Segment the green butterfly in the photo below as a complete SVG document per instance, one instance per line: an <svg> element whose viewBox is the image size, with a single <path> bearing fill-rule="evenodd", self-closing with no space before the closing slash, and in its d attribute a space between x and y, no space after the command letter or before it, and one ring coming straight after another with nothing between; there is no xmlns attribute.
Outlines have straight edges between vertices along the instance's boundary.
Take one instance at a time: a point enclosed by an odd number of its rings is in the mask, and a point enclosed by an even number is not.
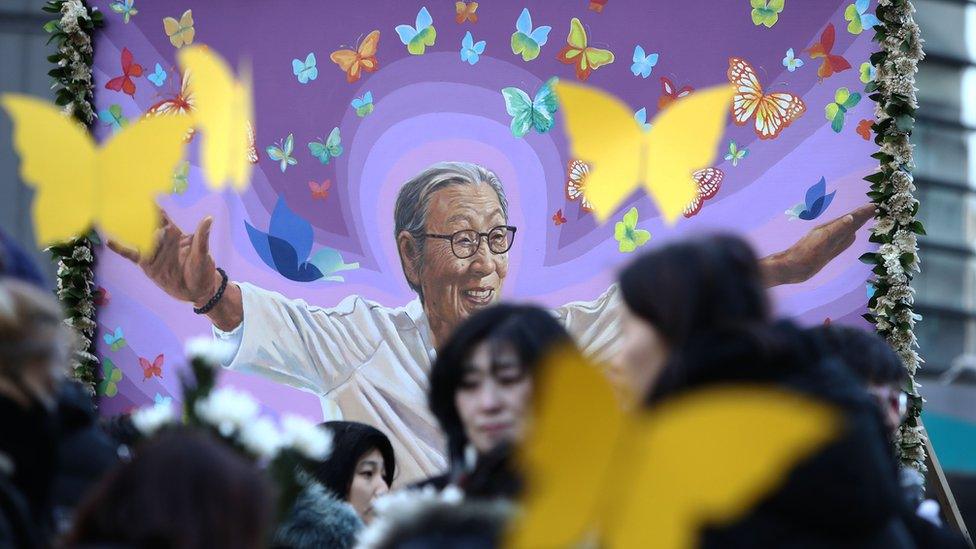
<svg viewBox="0 0 976 549"><path fill-rule="evenodd" d="M309 142L308 147L313 157L317 158L323 165L329 164L330 159L335 158L341 155L343 151L340 135L338 127L334 127L327 139L323 140Z"/></svg>
<svg viewBox="0 0 976 549"><path fill-rule="evenodd" d="M118 392L117 384L123 377L121 370L117 368L111 359L103 357L102 366L103 380L97 385L97 394L101 396L114 397Z"/></svg>
<svg viewBox="0 0 976 549"><path fill-rule="evenodd" d="M645 230L636 228L638 220L638 211L636 207L632 207L624 216L623 219L615 224L614 232L614 236L618 243L619 252L630 253L642 246L651 238L651 234Z"/></svg>
<svg viewBox="0 0 976 549"><path fill-rule="evenodd" d="M752 21L757 26L763 25L768 28L772 27L778 20L779 14L783 11L785 4L785 0L750 0Z"/></svg>
<svg viewBox="0 0 976 549"><path fill-rule="evenodd" d="M266 147L266 151L271 159L280 162L280 169L283 174L286 170L287 166L298 164L297 160L292 155L294 148L294 141L293 134L289 134L283 141L279 141L277 144Z"/></svg>
<svg viewBox="0 0 976 549"><path fill-rule="evenodd" d="M176 168L172 177L172 189L171 193L176 194L182 194L187 190L188 184L189 161L183 161Z"/></svg>
<svg viewBox="0 0 976 549"><path fill-rule="evenodd" d="M860 73L859 78L862 83L867 84L871 82L875 78L876 74L876 68L869 62L865 62L860 65Z"/></svg>
<svg viewBox="0 0 976 549"><path fill-rule="evenodd" d="M539 88L532 100L525 91L515 87L508 87L501 90L508 114L513 117L510 126L513 136L520 138L533 128L539 133L544 133L551 129L554 123L554 114L558 109L557 98L553 90L553 85L558 79L552 78Z"/></svg>
<svg viewBox="0 0 976 549"><path fill-rule="evenodd" d="M831 127L835 133L840 133L844 125L846 112L858 104L861 98L861 94L856 92L852 93L845 87L841 87L836 90L835 95L835 102L828 104L825 108L826 119L831 122Z"/></svg>
<svg viewBox="0 0 976 549"><path fill-rule="evenodd" d="M725 160L730 161L734 167L737 166L739 161L747 156L749 152L747 148L739 148L737 144L734 140L730 140L728 148L729 152L724 156Z"/></svg>

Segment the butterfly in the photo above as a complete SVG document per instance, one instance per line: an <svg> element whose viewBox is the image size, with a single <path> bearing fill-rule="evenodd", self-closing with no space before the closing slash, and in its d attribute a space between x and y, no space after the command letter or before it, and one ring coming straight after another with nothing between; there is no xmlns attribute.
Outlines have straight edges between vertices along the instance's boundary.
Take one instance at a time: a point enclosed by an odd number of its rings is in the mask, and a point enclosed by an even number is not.
<svg viewBox="0 0 976 549"><path fill-rule="evenodd" d="M476 64L480 58L480 55L484 53L486 45L486 41L483 40L476 43L473 41L473 37L470 31L468 31L462 40L460 54L462 61L465 61L472 65Z"/></svg>
<svg viewBox="0 0 976 549"><path fill-rule="evenodd" d="M171 396L164 396L159 393L156 393L153 400L154 404L160 406L167 406L171 405L173 400Z"/></svg>
<svg viewBox="0 0 976 549"><path fill-rule="evenodd" d="M329 194L328 192L331 186L331 180L327 179L320 183L313 181L309 181L308 183L313 199L321 199L323 200L327 198Z"/></svg>
<svg viewBox="0 0 976 549"><path fill-rule="evenodd" d="M829 77L835 73L844 71L851 68L850 64L842 55L836 55L831 53L835 42L835 28L833 23L829 23L821 34L819 41L815 44L806 50L811 59L824 58L817 72L819 79L822 80Z"/></svg>
<svg viewBox="0 0 976 549"><path fill-rule="evenodd" d="M805 200L785 212L791 221L796 219L807 220L815 220L824 212L833 200L836 190L826 195L826 185L825 178L821 177L819 181L806 190Z"/></svg>
<svg viewBox="0 0 976 549"><path fill-rule="evenodd" d="M618 250L623 253L631 253L648 242L652 236L649 231L637 228L638 218L638 211L636 207L632 207L614 227L614 236L618 243Z"/></svg>
<svg viewBox="0 0 976 549"><path fill-rule="evenodd" d="M425 6L418 11L415 22L415 28L408 25L399 25L394 28L403 44L407 46L408 52L413 55L422 55L425 51L426 47L433 46L436 38L436 32L431 15Z"/></svg>
<svg viewBox="0 0 976 549"><path fill-rule="evenodd" d="M138 10L134 9L134 0L118 0L112 2L110 5L110 9L114 12L122 15L123 21L125 24L129 23L131 16L138 14Z"/></svg>
<svg viewBox="0 0 976 549"><path fill-rule="evenodd" d="M95 305L100 307L105 306L110 302L111 298L111 294L109 290L105 287L99 286L95 292L94 299Z"/></svg>
<svg viewBox="0 0 976 549"><path fill-rule="evenodd" d="M588 9L597 13L602 13L603 10L608 1L609 0L590 0L589 2Z"/></svg>
<svg viewBox="0 0 976 549"><path fill-rule="evenodd" d="M110 126L114 132L121 130L124 126L128 124L128 119L124 116L120 105L116 104L111 104L108 109L99 112L98 115L99 119L106 125Z"/></svg>
<svg viewBox="0 0 976 549"><path fill-rule="evenodd" d="M606 220L635 189L643 188L650 193L666 221L671 224L695 197L697 190L689 174L711 164L725 127L726 114L734 89L726 85L695 92L657 115L650 130L646 131L635 121L633 111L616 97L586 86L558 81L555 86L566 127L572 157L590 165L584 192L598 221ZM664 158L668 161L654 161Z"/></svg>
<svg viewBox="0 0 976 549"><path fill-rule="evenodd" d="M779 15L783 10L785 5L785 0L749 0L752 8L751 15L752 21L755 26L763 25L770 29L778 21Z"/></svg>
<svg viewBox="0 0 976 549"><path fill-rule="evenodd" d="M257 229L245 221L245 225L253 247L265 264L289 280L307 282L322 279L330 281L343 282L343 277L334 273L359 268L359 263L345 263L337 250L325 247L319 250L309 258L314 239L311 224L290 210L282 197L279 197L271 216L268 234Z"/></svg>
<svg viewBox="0 0 976 549"><path fill-rule="evenodd" d="M355 110L357 116L364 117L371 113L374 109L373 98L371 92L367 90L362 97L355 98L351 101L351 105Z"/></svg>
<svg viewBox="0 0 976 549"><path fill-rule="evenodd" d="M541 26L533 29L531 16L528 8L523 8L516 22L516 32L512 34L511 41L511 47L513 54L522 56L523 60L527 62L537 58L543 45L547 42L551 26Z"/></svg>
<svg viewBox="0 0 976 549"><path fill-rule="evenodd" d="M105 88L115 91L120 91L134 97L136 87L132 77L138 77L143 75L143 68L140 64L135 63L131 51L124 47L121 53L121 59L122 75L111 79L106 83Z"/></svg>
<svg viewBox="0 0 976 549"><path fill-rule="evenodd" d="M647 131L651 129L651 124L647 123L647 116L646 109L647 108L643 107L634 113L634 119L643 130Z"/></svg>
<svg viewBox="0 0 976 549"><path fill-rule="evenodd" d="M735 124L741 126L746 124L750 118L755 117L754 132L762 139L772 139L777 137L782 130L805 113L806 106L802 99L790 93L780 92L765 94L753 67L744 59L733 57L729 59L727 75L729 81L736 89L732 106L732 112Z"/></svg>
<svg viewBox="0 0 976 549"><path fill-rule="evenodd" d="M611 64L614 60L614 54L609 50L589 47L587 35L579 19L574 17L570 23L570 30L567 40L567 45L557 54L557 58L561 63L574 65L577 78L582 81L587 80L593 70L605 65Z"/></svg>
<svg viewBox="0 0 976 549"><path fill-rule="evenodd" d="M331 53L330 59L340 67L347 74L347 82L352 83L360 79L362 71L375 72L379 66L376 56L380 35L380 30L373 30L360 43L356 51L348 49L341 49Z"/></svg>
<svg viewBox="0 0 976 549"><path fill-rule="evenodd" d="M550 130L554 123L554 114L558 109L558 103L552 87L557 79L553 78L543 84L536 93L533 99L524 91L516 87L508 87L501 90L505 103L507 113L513 117L510 126L513 136L521 139L531 128L540 133L544 133Z"/></svg>
<svg viewBox="0 0 976 549"><path fill-rule="evenodd" d="M102 359L102 379L98 384L96 393L100 396L111 397L117 396L118 391L117 383L123 378L121 370L117 367L111 359L106 357Z"/></svg>
<svg viewBox="0 0 976 549"><path fill-rule="evenodd" d="M61 242L88 231L94 225L113 239L148 253L154 245L154 233L159 225L159 211L154 199L171 188L171 175L184 153L184 138L192 123L189 117L144 117L127 125L100 146L94 142L87 132L62 115L60 108L46 102L16 94L7 94L0 97L0 102L13 120L13 144L21 159L20 174L23 180L34 188L35 194L31 210L34 230L39 244ZM45 151L60 150L55 163Z"/></svg>
<svg viewBox="0 0 976 549"><path fill-rule="evenodd" d="M461 24L467 20L475 24L478 20L478 15L475 13L479 6L478 2L475 2L455 1L456 13L456 23Z"/></svg>
<svg viewBox="0 0 976 549"><path fill-rule="evenodd" d="M865 62L860 65L859 70L859 79L862 83L867 84L874 80L876 76L876 68L869 62Z"/></svg>
<svg viewBox="0 0 976 549"><path fill-rule="evenodd" d="M859 35L865 29L870 29L880 24L879 19L873 14L867 12L869 6L870 0L857 0L852 4L848 5L845 11L845 20L848 21L847 31L854 35Z"/></svg>
<svg viewBox="0 0 976 549"><path fill-rule="evenodd" d="M636 45L633 56L633 63L631 67L631 71L634 76L640 76L645 79L651 74L653 68L657 63L659 57L658 53L646 54L642 46Z"/></svg>
<svg viewBox="0 0 976 549"><path fill-rule="evenodd" d="M803 60L795 57L794 50L793 48L789 48L787 51L785 56L782 61L784 67L786 67L789 72L795 72L796 69L802 67L804 64Z"/></svg>
<svg viewBox="0 0 976 549"><path fill-rule="evenodd" d="M662 94L658 102L658 110L662 110L675 101L688 96L694 91L693 87L686 85L678 89L670 79L666 77L661 77L661 82Z"/></svg>
<svg viewBox="0 0 976 549"><path fill-rule="evenodd" d="M835 133L839 133L842 131L845 121L846 112L858 104L861 98L860 93L855 92L851 93L847 87L841 87L836 90L834 99L836 100L825 107L825 111L826 119L831 122L831 127Z"/></svg>
<svg viewBox="0 0 976 549"><path fill-rule="evenodd" d="M746 148L739 148L737 143L733 140L729 140L728 151L724 158L732 163L733 167L737 166L739 161L745 158L748 154L749 150Z"/></svg>
<svg viewBox="0 0 976 549"><path fill-rule="evenodd" d="M151 364L146 358L139 357L139 362L144 374L144 381L154 377L162 378L162 367L164 363L164 354L159 354Z"/></svg>
<svg viewBox="0 0 976 549"><path fill-rule="evenodd" d="M334 127L330 133L327 139L323 140L309 142L308 147L313 157L317 158L323 165L327 165L331 158L335 158L341 155L343 151L340 135L338 127Z"/></svg>
<svg viewBox="0 0 976 549"><path fill-rule="evenodd" d="M295 165L299 162L292 155L294 144L293 134L289 134L284 140L272 145L266 147L266 152L272 160L280 162L280 169L283 174L286 170L287 166L291 165Z"/></svg>
<svg viewBox="0 0 976 549"><path fill-rule="evenodd" d="M689 218L697 214L702 208L705 200L709 199L715 196L720 189L724 176L724 172L717 168L711 167L696 171L692 174L692 178L697 185L695 198L684 208L683 217Z"/></svg>
<svg viewBox="0 0 976 549"><path fill-rule="evenodd" d="M126 346L126 341L121 327L117 327L112 333L103 334L103 341L108 345L109 345L112 351L117 351Z"/></svg>
<svg viewBox="0 0 976 549"><path fill-rule="evenodd" d="M318 72L316 64L316 58L314 52L310 52L306 57L304 62L298 59L292 59L292 65L293 73L301 84L306 84L310 81L313 81L317 78Z"/></svg>
<svg viewBox="0 0 976 549"><path fill-rule="evenodd" d="M189 162L184 160L174 171L172 179L172 193L177 194L182 194L188 189L188 182Z"/></svg>
<svg viewBox="0 0 976 549"><path fill-rule="evenodd" d="M249 120L246 126L248 144L247 153L247 159L252 165L258 163L259 159L256 148L256 141L253 128Z"/></svg>
<svg viewBox="0 0 976 549"><path fill-rule="evenodd" d="M152 116L175 114L186 114L193 111L194 101L193 93L189 86L190 78L190 72L185 70L180 80L180 88L178 92L155 103L147 109L146 114Z"/></svg>
<svg viewBox="0 0 976 549"><path fill-rule="evenodd" d="M563 214L562 209L558 209L552 217L553 222L555 226L559 226L563 224L567 223L567 220Z"/></svg>
<svg viewBox="0 0 976 549"><path fill-rule="evenodd" d="M565 188L565 195L568 200L575 201L579 201L581 210L588 213L592 211L592 206L586 195L586 183L590 168L586 163L578 160L571 160L568 166L568 175Z"/></svg>
<svg viewBox="0 0 976 549"><path fill-rule="evenodd" d="M162 67L159 63L156 63L154 72L145 76L157 87L161 87L165 82L167 78L167 73Z"/></svg>
<svg viewBox="0 0 976 549"><path fill-rule="evenodd" d="M164 30L173 46L179 48L192 44L195 36L194 22L191 9L187 9L182 15L179 21L171 17L164 17L163 22Z"/></svg>
<svg viewBox="0 0 976 549"><path fill-rule="evenodd" d="M867 119L860 120L856 129L856 133L861 136L865 140L870 140L872 130L873 120Z"/></svg>

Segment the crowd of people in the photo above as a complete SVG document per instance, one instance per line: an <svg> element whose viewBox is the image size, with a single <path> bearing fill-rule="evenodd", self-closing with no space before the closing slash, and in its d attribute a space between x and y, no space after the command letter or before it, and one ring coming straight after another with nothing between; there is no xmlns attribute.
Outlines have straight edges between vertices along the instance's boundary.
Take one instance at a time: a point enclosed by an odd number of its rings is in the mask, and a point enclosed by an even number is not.
<svg viewBox="0 0 976 549"><path fill-rule="evenodd" d="M37 277L5 262L0 289L0 546L23 547L420 547L498 547L526 489L516 450L530 437L539 368L559 368L544 358L573 344L573 338L551 312L528 304L493 304L469 315L439 348L429 376L428 405L446 439L447 469L421 482L394 489L398 460L389 437L374 426L342 420L320 424L333 438L330 456L301 471L304 489L286 515L275 519L275 490L265 471L218 439L188 427L171 429L130 448L123 418L99 418L85 388L68 381L66 369L73 342L56 302ZM861 329L835 325L805 328L773 316L757 256L742 238L718 234L677 241L642 255L620 272L618 283L624 306L620 349L604 370L618 391L620 406L632 410L652 409L675 397L709 387L750 383L795 392L830 406L842 417L841 434L794 467L778 487L733 524L705 525L694 537L702 547L968 547L964 539L917 511L924 496L917 478L899 467L892 442L905 413L904 367L882 338Z"/></svg>

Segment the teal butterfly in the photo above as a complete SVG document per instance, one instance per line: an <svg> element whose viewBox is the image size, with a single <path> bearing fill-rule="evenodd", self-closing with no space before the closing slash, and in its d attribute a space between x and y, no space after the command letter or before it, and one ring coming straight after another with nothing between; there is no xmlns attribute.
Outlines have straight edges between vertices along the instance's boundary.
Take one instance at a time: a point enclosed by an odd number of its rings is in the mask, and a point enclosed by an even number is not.
<svg viewBox="0 0 976 549"><path fill-rule="evenodd" d="M121 371L110 358L102 358L102 368L103 378L97 387L97 393L99 396L112 397L116 396L118 392L117 384L124 377Z"/></svg>
<svg viewBox="0 0 976 549"><path fill-rule="evenodd" d="M338 127L334 127L327 139L323 140L309 142L308 147L313 157L317 158L323 165L329 164L330 159L335 158L341 155L343 151L340 135Z"/></svg>
<svg viewBox="0 0 976 549"><path fill-rule="evenodd" d="M844 125L846 112L858 104L861 98L861 94L856 92L852 93L845 87L841 87L835 91L835 102L828 104L825 108L826 119L831 122L831 127L835 133L840 133Z"/></svg>
<svg viewBox="0 0 976 549"><path fill-rule="evenodd" d="M553 86L557 79L553 77L539 88L533 100L525 91L515 87L507 87L502 90L507 112L513 117L510 126L513 136L520 138L533 128L539 133L544 133L550 130L554 123L554 114L558 109L557 98L553 90Z"/></svg>
<svg viewBox="0 0 976 549"><path fill-rule="evenodd" d="M737 143L733 140L729 140L728 153L724 156L725 160L730 161L734 167L737 166L739 161L747 156L749 152L747 148L739 148Z"/></svg>
<svg viewBox="0 0 976 549"><path fill-rule="evenodd" d="M121 327L117 327L112 333L103 334L103 339L106 344L109 345L112 351L117 351L126 346L126 341Z"/></svg>
<svg viewBox="0 0 976 549"><path fill-rule="evenodd" d="M118 131L128 124L128 120L122 113L121 105L116 104L111 104L109 108L98 113L98 116L102 123L112 128L113 133Z"/></svg>
<svg viewBox="0 0 976 549"><path fill-rule="evenodd" d="M395 30L399 36L402 43L407 46L408 52L413 55L422 55L425 51L426 47L434 45L436 37L436 32L431 15L426 7L422 7L417 14L414 27L405 24L396 26Z"/></svg>
<svg viewBox="0 0 976 549"><path fill-rule="evenodd" d="M277 144L266 147L266 151L271 159L280 162L280 170L284 174L288 165L295 165L299 162L292 155L294 148L294 141L293 134L289 134L283 141L279 141Z"/></svg>
<svg viewBox="0 0 976 549"><path fill-rule="evenodd" d="M130 22L131 16L135 15L139 12L134 7L134 0L120 0L110 3L110 9L114 12L122 15L123 21L126 24Z"/></svg>
<svg viewBox="0 0 976 549"><path fill-rule="evenodd" d="M754 25L758 26L763 25L770 29L778 21L779 15L783 10L785 6L785 0L750 0L752 10L751 15Z"/></svg>

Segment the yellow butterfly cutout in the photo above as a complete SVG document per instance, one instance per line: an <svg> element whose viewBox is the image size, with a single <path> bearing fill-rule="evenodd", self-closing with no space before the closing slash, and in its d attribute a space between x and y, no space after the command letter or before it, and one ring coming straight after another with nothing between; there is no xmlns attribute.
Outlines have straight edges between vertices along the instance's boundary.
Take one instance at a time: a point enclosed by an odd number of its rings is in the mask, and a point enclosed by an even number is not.
<svg viewBox="0 0 976 549"><path fill-rule="evenodd" d="M96 225L111 237L147 253L154 247L154 232L159 224L159 213L155 201L156 195L171 190L173 174L183 156L185 135L192 125L191 118L182 115L142 118L119 131L99 148L84 128L63 115L57 107L44 101L18 94L0 95L0 103L13 119L14 146L21 158L20 172L23 181L36 188L32 211L37 241L42 245L60 242L81 234Z"/></svg>
<svg viewBox="0 0 976 549"><path fill-rule="evenodd" d="M250 121L252 117L251 81L249 71L245 69L240 80L236 79L228 64L220 56L203 46L195 46L179 50L178 61L183 69L194 74L190 86L196 102L192 114L196 126L202 132L201 162L207 185L214 190L221 190L228 178L236 190L243 190L249 182L253 164L248 160L252 150Z"/></svg>
<svg viewBox="0 0 976 549"><path fill-rule="evenodd" d="M792 468L839 433L840 418L833 409L802 396L769 387L737 385L704 389L670 399L651 412L622 413L602 372L575 354L564 352L550 358L540 373L540 394L531 434L520 457L528 476L523 511L509 533L508 547L571 547L587 539L609 548L636 547L679 548L692 546L703 525L730 525L778 487ZM618 471L627 471L627 483L614 476Z"/></svg>
<svg viewBox="0 0 976 549"><path fill-rule="evenodd" d="M163 24L166 35L168 36L173 46L180 48L192 44L195 36L195 31L193 18L191 9L187 9L182 15L179 21L171 17L164 17Z"/></svg>
<svg viewBox="0 0 976 549"><path fill-rule="evenodd" d="M591 166L585 192L599 221L605 221L637 187L643 186L656 202L666 221L672 224L687 205L695 199L697 187L692 178L693 172L711 165L724 130L726 117L734 91L731 86L719 86L696 91L657 115L649 131L645 131L634 119L632 110L614 96L591 87L559 81L554 86L565 121L573 156Z"/></svg>

